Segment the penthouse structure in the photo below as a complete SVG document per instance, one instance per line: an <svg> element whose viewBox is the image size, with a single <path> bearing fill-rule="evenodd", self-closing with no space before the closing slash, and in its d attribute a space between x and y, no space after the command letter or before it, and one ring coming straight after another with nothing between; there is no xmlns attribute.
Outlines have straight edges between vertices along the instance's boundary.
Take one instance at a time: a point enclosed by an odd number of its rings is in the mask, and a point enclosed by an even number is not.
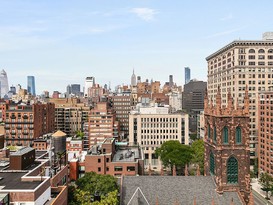
<svg viewBox="0 0 273 205"><path fill-rule="evenodd" d="M154 152L156 148L161 146L165 141L172 140L177 140L183 144L189 144L189 119L188 114L180 113L169 113L169 107L165 106L165 107L156 106L158 104L146 106L139 104L136 109L136 110L131 112L129 116L129 143L139 144L144 151L145 165L145 170L148 171L150 164L152 169L156 172L160 171L162 166L160 160L156 157Z"/></svg>
<svg viewBox="0 0 273 205"><path fill-rule="evenodd" d="M210 55L206 58L208 67L208 97L215 102L218 88L220 85L222 101L222 105L226 106L229 102L226 100L229 90L232 97L239 100L238 101L239 106L243 105L244 94L246 85L248 85L250 109L250 147L251 165L254 165L254 158L257 157L256 150L258 142L258 125L259 121L257 113L258 103L258 93L261 91L266 91L273 83L273 33L268 32L264 34L262 40L236 40L232 42Z"/></svg>

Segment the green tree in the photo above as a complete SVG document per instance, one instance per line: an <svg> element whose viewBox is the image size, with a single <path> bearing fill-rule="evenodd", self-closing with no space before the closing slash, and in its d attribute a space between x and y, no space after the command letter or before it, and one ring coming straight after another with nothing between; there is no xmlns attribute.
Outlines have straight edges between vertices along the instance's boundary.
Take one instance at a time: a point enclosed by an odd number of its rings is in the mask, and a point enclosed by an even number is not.
<svg viewBox="0 0 273 205"><path fill-rule="evenodd" d="M197 140L197 133L194 133L190 134L190 139L193 141Z"/></svg>
<svg viewBox="0 0 273 205"><path fill-rule="evenodd" d="M204 141L201 139L194 141L191 146L193 150L194 154L192 159L191 162L195 164L198 164L199 165L201 174L205 173L204 172L204 150L205 152L204 145Z"/></svg>
<svg viewBox="0 0 273 205"><path fill-rule="evenodd" d="M117 205L119 204L118 195L118 191L116 190L112 192L110 192L106 195L108 196L102 196L101 201L97 201L91 204L94 205Z"/></svg>
<svg viewBox="0 0 273 205"><path fill-rule="evenodd" d="M164 166L167 167L173 168L173 165L175 165L177 169L181 169L187 164L190 162L193 156L193 152L190 146L181 144L179 141L170 140L163 143L160 148L158 148L155 150L155 154L160 158Z"/></svg>
<svg viewBox="0 0 273 205"><path fill-rule="evenodd" d="M107 200L112 202L114 203L109 203L109 205L114 205L115 199L114 201L114 196L117 196L118 190L118 188L117 179L110 175L103 175L97 174L94 172L87 172L83 177L78 179L75 184L76 184L74 188L70 186L69 192L70 196L69 197L69 204L73 205L80 204L87 205L91 204L91 199L93 198L95 193L99 194L101 198L101 200ZM92 203L93 205L95 202ZM113 194L116 193L116 195Z"/></svg>
<svg viewBox="0 0 273 205"><path fill-rule="evenodd" d="M84 132L83 132L79 130L76 132L76 136L81 138L81 140L84 136Z"/></svg>
<svg viewBox="0 0 273 205"><path fill-rule="evenodd" d="M273 181L273 177L267 173L265 172L266 173L261 173L260 176L259 181L262 187L261 189L266 192L266 199L269 199L268 194L268 192L272 190Z"/></svg>

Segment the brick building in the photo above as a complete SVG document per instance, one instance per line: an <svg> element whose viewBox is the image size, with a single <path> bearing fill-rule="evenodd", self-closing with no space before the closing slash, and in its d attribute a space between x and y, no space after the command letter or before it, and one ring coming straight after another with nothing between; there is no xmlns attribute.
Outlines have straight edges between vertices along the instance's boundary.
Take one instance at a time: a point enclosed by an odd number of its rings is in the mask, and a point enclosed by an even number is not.
<svg viewBox="0 0 273 205"><path fill-rule="evenodd" d="M44 104L40 103L35 103L31 105L19 104L11 102L7 105L5 120L5 140L8 145L18 145L31 146L33 145L33 141L44 134L49 133L54 131L54 119L55 107L53 103L48 103Z"/></svg>
<svg viewBox="0 0 273 205"><path fill-rule="evenodd" d="M123 134L123 138L127 138L129 134L129 114L131 110L132 103L132 99L130 95L131 94L118 94L120 95L113 96L112 99L113 110L115 111L116 115L116 120L119 121L120 127L120 132L122 136Z"/></svg>
<svg viewBox="0 0 273 205"><path fill-rule="evenodd" d="M81 162L79 158L75 158L70 161L70 180L76 180L79 176L80 169L84 169L85 172L95 172L99 174L109 174L115 176L121 176L125 175L127 176L144 175L144 160L142 150L137 146L131 146L126 143L116 143L114 138L107 138L102 143L94 145L85 157L84 162ZM84 166L84 168L81 167Z"/></svg>
<svg viewBox="0 0 273 205"><path fill-rule="evenodd" d="M83 124L88 121L88 114L90 110L90 107L85 105L84 103L81 103L79 99L75 98L58 98L56 99L52 98L48 101L55 104L55 130L60 130L64 132L69 136L73 136L74 135L79 131L83 130Z"/></svg>
<svg viewBox="0 0 273 205"><path fill-rule="evenodd" d="M91 148L91 146L100 142L103 142L105 138L115 138L117 141L119 138L119 124L117 120L116 119L116 115L112 108L110 108L109 104L106 102L98 102L95 108L90 111L88 119L88 130L89 144L89 148Z"/></svg>
<svg viewBox="0 0 273 205"><path fill-rule="evenodd" d="M271 90L259 93L258 115L259 123L258 132L259 130L258 145L259 149L258 156L259 169L259 173L263 172L267 172L269 174L273 175L273 153L272 155L273 149L273 93L272 88Z"/></svg>
<svg viewBox="0 0 273 205"><path fill-rule="evenodd" d="M205 162L204 171L206 176L213 176L215 179L216 187L216 191L221 194L222 193L236 190L241 196L246 204L249 204L249 200L251 190L250 187L250 160L249 137L249 98L247 88L245 92L244 104L241 108L238 103L234 106L230 91L228 94L227 99L227 107L222 107L221 101L222 103L220 88L218 88L215 105L211 100L210 103L206 94L204 103L205 125Z"/></svg>
<svg viewBox="0 0 273 205"><path fill-rule="evenodd" d="M25 147L10 155L10 165L0 171L0 177L1 179L0 184L1 188L0 193L0 203L5 205L12 204L26 204L33 205L38 204L63 205L67 205L68 193L67 185L68 167L64 164L60 166L56 166L54 171L49 171L51 170L50 165L49 154L44 152L35 158L35 152L33 148Z"/></svg>

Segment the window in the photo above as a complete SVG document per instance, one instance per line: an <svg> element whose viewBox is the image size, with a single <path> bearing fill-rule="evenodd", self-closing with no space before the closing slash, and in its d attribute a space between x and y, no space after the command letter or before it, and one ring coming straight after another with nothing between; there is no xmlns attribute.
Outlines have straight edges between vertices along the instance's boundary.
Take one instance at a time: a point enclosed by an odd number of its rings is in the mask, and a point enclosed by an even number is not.
<svg viewBox="0 0 273 205"><path fill-rule="evenodd" d="M213 175L215 174L215 170L214 172L215 168L215 162L213 153L211 151L210 156L210 174Z"/></svg>
<svg viewBox="0 0 273 205"><path fill-rule="evenodd" d="M101 172L101 167L98 167L98 172Z"/></svg>
<svg viewBox="0 0 273 205"><path fill-rule="evenodd" d="M106 158L106 162L108 163L109 162L109 158Z"/></svg>
<svg viewBox="0 0 273 205"><path fill-rule="evenodd" d="M114 171L122 171L124 169L120 166L115 166L114 169Z"/></svg>
<svg viewBox="0 0 273 205"><path fill-rule="evenodd" d="M211 131L210 124L208 124L208 138L211 138Z"/></svg>
<svg viewBox="0 0 273 205"><path fill-rule="evenodd" d="M236 144L240 144L242 142L241 135L241 129L242 128L238 127L236 129Z"/></svg>
<svg viewBox="0 0 273 205"><path fill-rule="evenodd" d="M228 144L228 128L225 126L223 130L223 142L224 144Z"/></svg>
<svg viewBox="0 0 273 205"><path fill-rule="evenodd" d="M254 49L250 49L249 52L250 53L255 53L255 50Z"/></svg>
<svg viewBox="0 0 273 205"><path fill-rule="evenodd" d="M266 52L262 49L259 49L258 53L264 53Z"/></svg>
<svg viewBox="0 0 273 205"><path fill-rule="evenodd" d="M217 135L216 126L214 126L214 129L213 140L216 142Z"/></svg>
<svg viewBox="0 0 273 205"><path fill-rule="evenodd" d="M238 183L238 162L234 157L230 157L227 162L227 182L230 183Z"/></svg>
<svg viewBox="0 0 273 205"><path fill-rule="evenodd" d="M135 167L133 166L127 166L127 171L135 171Z"/></svg>
<svg viewBox="0 0 273 205"><path fill-rule="evenodd" d="M101 163L101 159L98 159L98 163Z"/></svg>

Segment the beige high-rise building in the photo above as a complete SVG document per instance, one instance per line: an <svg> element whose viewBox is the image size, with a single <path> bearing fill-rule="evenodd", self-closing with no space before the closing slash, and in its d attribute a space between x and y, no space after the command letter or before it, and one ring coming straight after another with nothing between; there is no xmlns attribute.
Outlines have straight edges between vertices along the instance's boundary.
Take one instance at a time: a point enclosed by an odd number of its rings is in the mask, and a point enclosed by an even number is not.
<svg viewBox="0 0 273 205"><path fill-rule="evenodd" d="M215 102L218 86L221 88L222 105L227 106L227 94L230 89L233 98L238 100L234 105L243 105L243 101L245 89L248 88L250 100L250 127L249 131L250 137L250 147L251 165L254 165L254 158L258 156L256 152L258 140L258 117L257 113L258 109L258 93L261 91L266 91L269 87L273 85L273 32L268 32L263 35L263 40L236 40L220 49L206 58L208 65L208 80L207 84L208 90L208 97Z"/></svg>
<svg viewBox="0 0 273 205"><path fill-rule="evenodd" d="M148 172L149 167L156 172L160 171L162 166L160 160L155 156L155 152L156 148L160 147L164 142L171 140L177 140L183 144L189 144L189 118L188 114L180 113L169 113L169 107L159 107L155 106L137 106L136 110L131 112L129 116L129 143L133 144L137 144L144 150L145 166L145 172Z"/></svg>

